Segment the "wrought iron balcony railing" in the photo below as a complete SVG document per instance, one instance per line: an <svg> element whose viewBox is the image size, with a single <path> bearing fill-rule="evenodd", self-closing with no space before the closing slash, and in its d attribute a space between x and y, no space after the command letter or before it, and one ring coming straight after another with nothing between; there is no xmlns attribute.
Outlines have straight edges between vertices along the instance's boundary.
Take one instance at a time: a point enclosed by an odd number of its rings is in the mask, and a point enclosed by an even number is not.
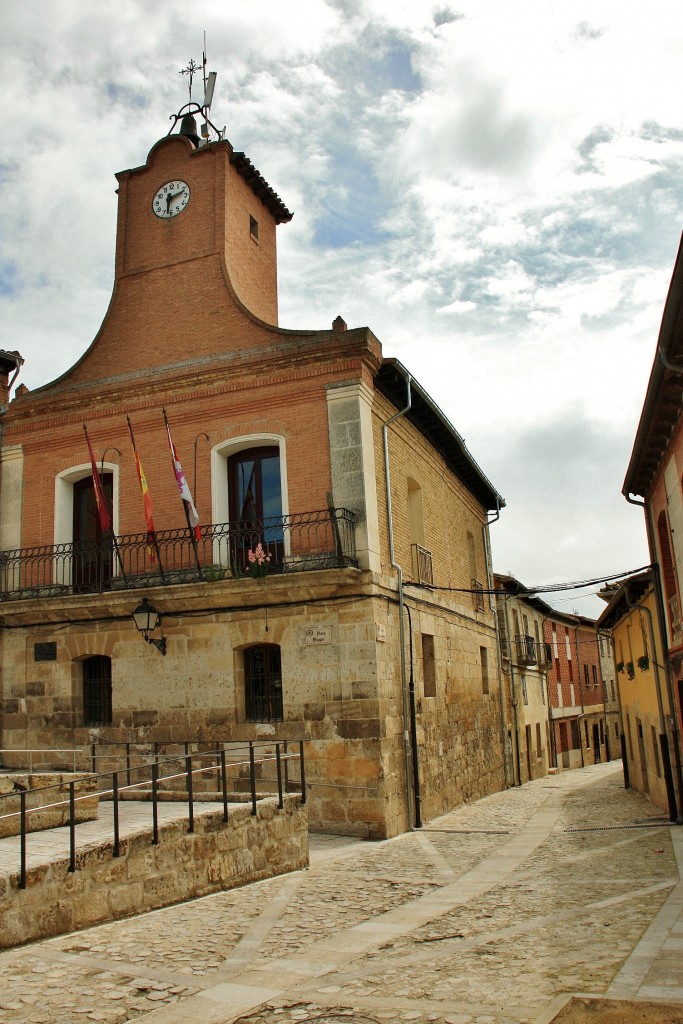
<svg viewBox="0 0 683 1024"><path fill-rule="evenodd" d="M99 542L30 547L0 552L0 601L89 593L186 583L213 582L223 578L256 576L265 572L278 573L357 566L355 547L355 514L345 509L330 509L262 519L248 523L231 523L203 526L200 541L187 528L158 531L152 544L146 533L106 537ZM255 552L260 543L265 560L260 568L250 561L249 552Z"/></svg>
<svg viewBox="0 0 683 1024"><path fill-rule="evenodd" d="M517 635L515 638L516 642L518 663L526 665L536 665L538 660L535 641L533 637L529 635Z"/></svg>

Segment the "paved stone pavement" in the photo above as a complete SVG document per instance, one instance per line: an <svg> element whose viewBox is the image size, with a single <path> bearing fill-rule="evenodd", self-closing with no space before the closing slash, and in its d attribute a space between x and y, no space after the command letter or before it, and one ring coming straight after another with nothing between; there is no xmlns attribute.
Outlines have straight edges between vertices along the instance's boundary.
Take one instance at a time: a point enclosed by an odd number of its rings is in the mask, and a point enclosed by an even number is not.
<svg viewBox="0 0 683 1024"><path fill-rule="evenodd" d="M0 953L0 1024L64 1024L137 1020L142 1024L293 1024L299 1022L366 1024L398 1021L443 1024L546 1024L565 1008L571 993L593 993L615 999L655 1000L681 1004L671 1020L683 1020L683 828L670 827L655 808L633 791L625 791L618 761L559 774L481 800L428 823L424 829L379 844L332 836L312 836L310 869L137 917Z"/></svg>

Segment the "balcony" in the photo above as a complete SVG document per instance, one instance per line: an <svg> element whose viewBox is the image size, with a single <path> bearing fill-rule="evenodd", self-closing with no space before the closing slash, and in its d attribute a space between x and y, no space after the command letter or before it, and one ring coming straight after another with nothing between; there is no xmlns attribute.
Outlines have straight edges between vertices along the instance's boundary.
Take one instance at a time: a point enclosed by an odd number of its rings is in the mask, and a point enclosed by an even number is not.
<svg viewBox="0 0 683 1024"><path fill-rule="evenodd" d="M418 544L412 544L413 566L413 571L416 582L433 588L433 576L432 553Z"/></svg>
<svg viewBox="0 0 683 1024"><path fill-rule="evenodd" d="M223 578L254 576L248 556L260 543L268 560L266 564L268 573L288 573L331 568L357 567L355 547L355 514L345 509L330 508L282 517L267 518L249 523L231 523L203 526L201 540L196 540L187 528L156 532L156 544L151 544L146 533L108 537L100 543L41 546L0 552L0 601L41 598L197 582L214 582Z"/></svg>
<svg viewBox="0 0 683 1024"><path fill-rule="evenodd" d="M538 661L535 639L529 635L518 635L515 637L518 663L522 665L536 665Z"/></svg>

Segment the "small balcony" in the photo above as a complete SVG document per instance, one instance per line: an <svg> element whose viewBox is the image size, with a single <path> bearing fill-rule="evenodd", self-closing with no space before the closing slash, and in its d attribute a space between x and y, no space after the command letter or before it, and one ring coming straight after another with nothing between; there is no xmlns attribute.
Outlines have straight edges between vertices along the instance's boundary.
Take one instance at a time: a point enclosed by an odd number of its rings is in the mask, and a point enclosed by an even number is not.
<svg viewBox="0 0 683 1024"><path fill-rule="evenodd" d="M334 568L357 567L355 547L355 514L345 509L330 509L262 519L248 523L228 523L203 526L199 541L187 528L158 531L153 539L145 533L106 537L101 542L32 547L0 552L0 601L54 597L72 594L100 593L145 587L216 581L225 578L251 577L257 574L248 556L261 544L265 559L264 566L269 573L287 573Z"/></svg>
<svg viewBox="0 0 683 1024"><path fill-rule="evenodd" d="M533 637L529 635L517 635L515 638L516 644L517 660L520 665L528 665L532 666L538 664L538 658L536 648L536 643Z"/></svg>
<svg viewBox="0 0 683 1024"><path fill-rule="evenodd" d="M428 550L418 544L412 544L413 570L415 581L426 586L433 587L433 576L432 553Z"/></svg>

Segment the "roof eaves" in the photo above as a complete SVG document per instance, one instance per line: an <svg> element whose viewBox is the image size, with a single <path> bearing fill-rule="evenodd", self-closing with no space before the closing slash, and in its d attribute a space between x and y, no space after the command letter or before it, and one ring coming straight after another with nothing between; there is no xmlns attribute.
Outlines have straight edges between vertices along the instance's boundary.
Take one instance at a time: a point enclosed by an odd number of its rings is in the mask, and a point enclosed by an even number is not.
<svg viewBox="0 0 683 1024"><path fill-rule="evenodd" d="M652 482L653 472L645 470L646 456L657 414L660 410L660 398L666 380L675 378L676 373L666 368L663 361L675 362L675 356L681 354L675 349L682 349L683 345L677 344L676 326L683 318L683 239L682 235L664 308L654 360L628 467L622 489L622 494L627 497L631 494L638 495L644 498Z"/></svg>
<svg viewBox="0 0 683 1024"><path fill-rule="evenodd" d="M505 501L485 475L468 450L462 437L429 395L397 358L384 359L375 379L376 387L399 409L404 403L406 380L410 377L411 407L406 416L441 453L453 471L489 511L497 511L505 506Z"/></svg>

